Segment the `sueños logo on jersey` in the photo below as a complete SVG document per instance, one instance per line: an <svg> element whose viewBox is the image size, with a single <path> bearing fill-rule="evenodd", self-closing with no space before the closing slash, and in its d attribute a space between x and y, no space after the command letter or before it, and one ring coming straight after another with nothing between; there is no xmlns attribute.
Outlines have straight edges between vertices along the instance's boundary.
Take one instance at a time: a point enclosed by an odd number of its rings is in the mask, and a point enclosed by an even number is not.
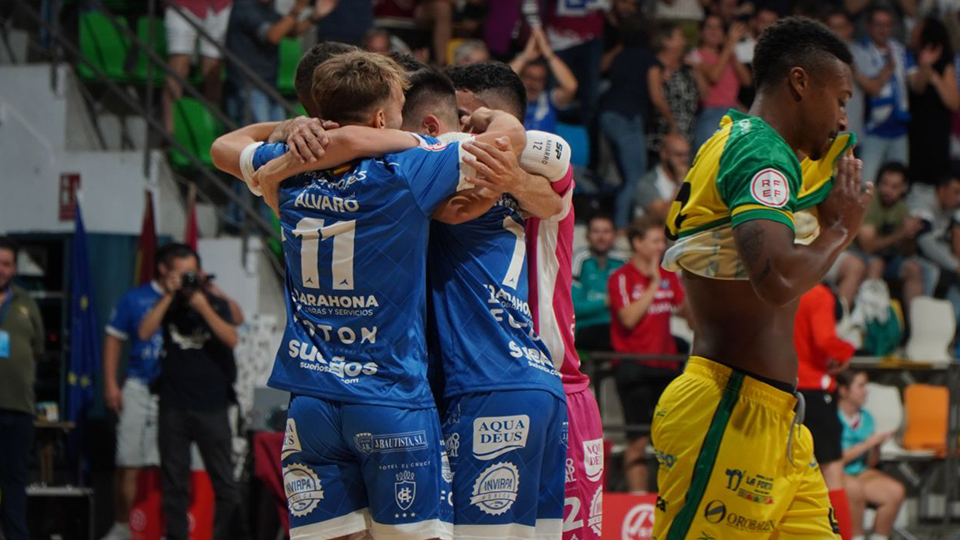
<svg viewBox="0 0 960 540"><path fill-rule="evenodd" d="M421 430L419 431L380 435L373 435L370 433L359 433L354 436L354 442L357 449L365 454L378 453L385 453L404 452L414 450L428 449L428 445L425 431Z"/></svg>
<svg viewBox="0 0 960 540"><path fill-rule="evenodd" d="M349 384L359 382L359 375L367 376L374 375L378 372L378 365L373 362L367 362L362 364L358 362L346 362L343 357L335 356L328 362L316 347L308 343L303 343L297 340L289 340L287 350L290 358L301 360L299 367L303 369L328 373L336 376Z"/></svg>
<svg viewBox="0 0 960 540"><path fill-rule="evenodd" d="M314 510L324 496L320 480L316 473L308 466L301 464L292 464L283 468L284 491L287 498L289 511L293 516L300 517L308 514Z"/></svg>
<svg viewBox="0 0 960 540"><path fill-rule="evenodd" d="M524 448L527 442L530 423L529 415L512 415L514 416L482 417L474 419L473 454L477 459L485 461L494 459L512 450Z"/></svg>

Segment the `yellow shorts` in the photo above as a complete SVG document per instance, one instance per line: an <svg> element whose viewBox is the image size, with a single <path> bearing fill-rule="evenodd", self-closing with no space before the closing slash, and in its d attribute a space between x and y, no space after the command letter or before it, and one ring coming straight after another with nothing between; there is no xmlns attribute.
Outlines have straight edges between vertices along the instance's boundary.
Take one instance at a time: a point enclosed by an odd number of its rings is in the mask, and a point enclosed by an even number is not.
<svg viewBox="0 0 960 540"><path fill-rule="evenodd" d="M658 480L659 494L654 522L653 540L791 539L795 538L839 540L838 530L822 475L813 455L813 441L808 428L794 424L797 397L720 364L700 357L691 357L684 373L670 384L659 400L652 426L652 439L659 464Z"/></svg>

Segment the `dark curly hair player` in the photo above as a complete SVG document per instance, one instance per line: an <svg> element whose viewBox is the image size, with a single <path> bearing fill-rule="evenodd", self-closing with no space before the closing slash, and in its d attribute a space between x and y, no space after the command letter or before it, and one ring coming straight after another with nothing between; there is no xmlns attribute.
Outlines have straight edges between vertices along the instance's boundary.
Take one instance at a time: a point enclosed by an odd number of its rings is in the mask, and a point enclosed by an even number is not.
<svg viewBox="0 0 960 540"><path fill-rule="evenodd" d="M846 103L852 95L851 57L845 44L820 23L800 18L785 18L766 30L759 39L753 65L757 96L749 113L729 110L714 135L703 144L669 212L666 231L676 242L665 252L663 267L681 273L698 335L684 372L667 387L655 409L650 435L659 461L659 494L652 536L661 540L708 538L839 539L838 526L823 477L814 456L811 434L802 424L805 403L796 390L798 365L793 343L794 321L799 297L817 283L857 234L873 187L860 188L860 161L852 156L853 135L846 133Z"/></svg>

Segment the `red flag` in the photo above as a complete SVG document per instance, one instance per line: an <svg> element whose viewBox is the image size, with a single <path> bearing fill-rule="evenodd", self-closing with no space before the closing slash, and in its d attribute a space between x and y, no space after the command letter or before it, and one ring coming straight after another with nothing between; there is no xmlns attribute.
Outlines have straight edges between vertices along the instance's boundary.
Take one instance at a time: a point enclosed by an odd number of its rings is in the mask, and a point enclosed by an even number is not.
<svg viewBox="0 0 960 540"><path fill-rule="evenodd" d="M156 234L152 194L148 189L146 192L146 200L136 258L134 274L135 280L137 285L142 285L147 283L152 280L154 276L155 258L157 247L157 238Z"/></svg>
<svg viewBox="0 0 960 540"><path fill-rule="evenodd" d="M196 192L195 185L191 183L189 187L188 198L187 218L184 235L184 243L196 251L197 249L199 234L196 213Z"/></svg>

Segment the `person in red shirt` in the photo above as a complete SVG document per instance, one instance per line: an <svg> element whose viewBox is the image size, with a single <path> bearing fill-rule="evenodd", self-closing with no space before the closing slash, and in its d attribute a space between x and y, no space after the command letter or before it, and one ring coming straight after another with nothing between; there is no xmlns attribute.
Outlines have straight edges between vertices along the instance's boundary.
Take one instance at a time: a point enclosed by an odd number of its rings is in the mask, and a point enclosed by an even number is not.
<svg viewBox="0 0 960 540"><path fill-rule="evenodd" d="M611 274L608 283L611 314L611 341L614 351L639 354L668 355L678 354L676 344L670 330L670 319L674 310L684 306L684 291L676 275L660 268L661 259L667 245L662 221L652 217L644 217L635 222L628 228L628 236L633 252L632 259ZM618 392L623 406L625 422L629 425L649 425L652 421L656 403L667 385L679 374L680 364L672 361L645 360L639 361L625 360L614 364ZM627 436L629 443L624 456L624 466L628 489L633 492L646 492L648 488L648 470L645 457L645 450L649 443L649 428L642 431L628 431Z"/></svg>
<svg viewBox="0 0 960 540"><path fill-rule="evenodd" d="M835 374L843 370L855 351L853 345L841 339L836 332L836 300L832 291L822 283L801 296L794 326L794 343L798 358L798 391L803 395L806 405L804 423L810 431L814 441L814 454L821 468L843 539L850 539L849 506L843 486L842 437L843 429L838 416Z"/></svg>

